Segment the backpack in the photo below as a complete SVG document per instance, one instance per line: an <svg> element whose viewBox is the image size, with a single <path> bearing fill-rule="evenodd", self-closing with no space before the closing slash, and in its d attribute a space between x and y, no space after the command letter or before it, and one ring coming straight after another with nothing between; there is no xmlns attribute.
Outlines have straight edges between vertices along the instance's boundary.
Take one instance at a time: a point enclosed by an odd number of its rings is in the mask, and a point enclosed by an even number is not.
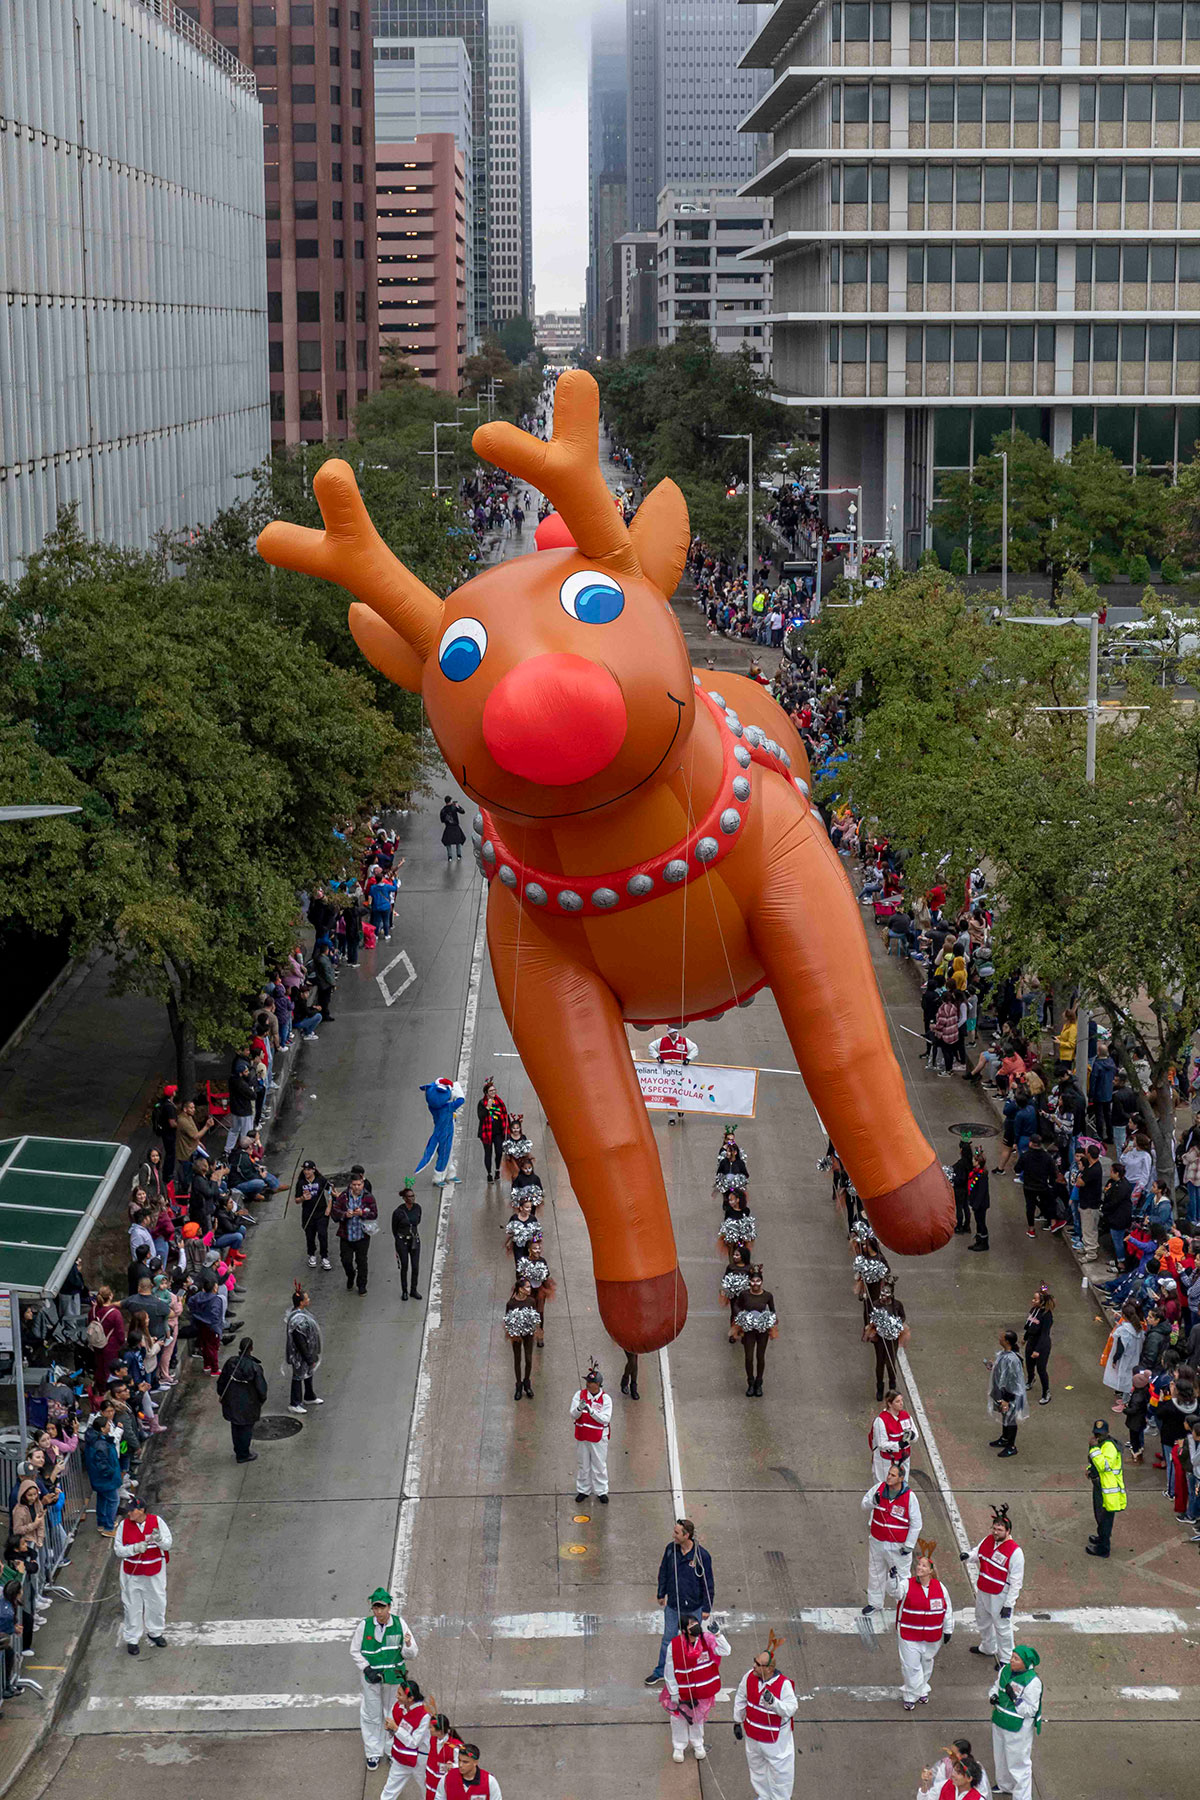
<svg viewBox="0 0 1200 1800"><path fill-rule="evenodd" d="M93 1319L88 1322L86 1333L87 1346L94 1350L103 1350L107 1343L107 1334L104 1326L99 1319Z"/></svg>

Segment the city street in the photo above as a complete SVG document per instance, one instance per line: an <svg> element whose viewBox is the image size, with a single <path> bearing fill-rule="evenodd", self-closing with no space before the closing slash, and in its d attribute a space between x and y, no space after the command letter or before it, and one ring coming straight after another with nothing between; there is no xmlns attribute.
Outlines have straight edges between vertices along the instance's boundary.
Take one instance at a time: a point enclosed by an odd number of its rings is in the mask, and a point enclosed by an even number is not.
<svg viewBox="0 0 1200 1800"><path fill-rule="evenodd" d="M51 1749L15 1794L149 1800L179 1776L191 1800L249 1800L283 1781L296 1796L379 1795L385 1771L364 1771L349 1634L376 1584L391 1584L421 1647L412 1671L513 1796L582 1800L603 1794L744 1796L751 1790L724 1693L708 1731L709 1763L674 1767L657 1691L642 1686L656 1654L655 1574L674 1516L687 1511L713 1558L717 1603L734 1649L722 1677L732 1691L771 1626L785 1639L778 1661L797 1684L797 1791L848 1797L870 1787L903 1796L950 1736L968 1734L991 1768L986 1665L968 1654L973 1614L939 1658L928 1712L901 1713L894 1634L861 1624L874 1373L851 1283L844 1227L816 1165L826 1143L770 998L694 1030L703 1060L759 1067L757 1117L739 1124L767 1279L780 1313L761 1402L745 1399L741 1352L726 1341L711 1183L722 1120L656 1124L691 1301L687 1327L667 1354L642 1360L640 1403L615 1395L609 1508L575 1504L569 1403L592 1354L615 1392L623 1360L599 1326L584 1226L499 1012L480 933L482 886L469 859L446 866L433 804L404 821L405 870L393 937L341 975L336 1022L302 1050L292 1113L271 1154L284 1179L305 1154L330 1174L364 1162L381 1203L368 1295L347 1294L340 1272L308 1271L297 1217L281 1197L261 1208L244 1317L272 1382L268 1417L303 1427L236 1469L213 1393L194 1379L156 1468L154 1501L173 1529L166 1650L124 1655L115 1592L105 1603ZM968 1257L961 1239L931 1259L897 1264L911 1328L909 1404L923 1430L912 1479L954 1604L969 1599L958 1548L982 1536L992 1503L1007 1498L1028 1565L1016 1636L1040 1649L1047 1723L1033 1754L1041 1800L1180 1793L1191 1774L1200 1573L1151 1469L1126 1468L1131 1507L1118 1521L1109 1568L1083 1555L1092 1517L1084 1466L1089 1420L1107 1410L1098 1361L1105 1334L1065 1245L1026 1238L1019 1188L993 1176L992 1253ZM509 1289L501 1189L485 1186L473 1105L486 1075L525 1120L546 1188L545 1243L558 1288L533 1373L536 1400L515 1405L502 1311ZM1034 1409L1003 1472L987 1447L986 1368L1001 1326L1020 1327L1038 1279L1058 1292L1050 1408ZM458 1073L469 1097L439 1233L436 1190L422 1174L424 1303L402 1305L386 1219L429 1129L419 1082ZM879 974L919 1120L948 1161L951 1122L980 1115L977 1096L923 1072L913 980L879 945ZM290 1421L280 1369L283 1307L294 1277L308 1279L325 1341L320 1411ZM710 648L694 608L678 603L700 667ZM741 666L743 653L721 640L713 651L722 667Z"/></svg>

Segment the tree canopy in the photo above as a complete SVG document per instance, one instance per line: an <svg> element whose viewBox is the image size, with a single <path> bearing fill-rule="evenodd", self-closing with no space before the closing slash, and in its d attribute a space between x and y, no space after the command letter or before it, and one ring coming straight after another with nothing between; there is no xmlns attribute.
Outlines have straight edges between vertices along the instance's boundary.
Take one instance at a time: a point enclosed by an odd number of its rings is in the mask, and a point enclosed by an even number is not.
<svg viewBox="0 0 1200 1800"><path fill-rule="evenodd" d="M915 893L939 877L960 893L970 867L984 860L1000 895L994 932L998 968L1034 970L1063 996L1077 989L1114 1029L1114 1052L1131 1076L1164 1168L1171 1162L1172 1100L1167 1075L1200 1023L1200 714L1132 671L1125 710L1110 709L1099 727L1095 785L1085 783L1084 714L1036 709L1080 706L1086 701L1087 630L993 624L990 610L940 571L923 570L861 593L862 604L824 613L813 646L846 691L862 680L861 730L848 744L849 759L827 785L848 794L908 854L907 877ZM1069 611L1093 611L1094 592L1070 577ZM1134 1063L1140 1054L1149 1066L1150 1080L1142 1083Z"/></svg>

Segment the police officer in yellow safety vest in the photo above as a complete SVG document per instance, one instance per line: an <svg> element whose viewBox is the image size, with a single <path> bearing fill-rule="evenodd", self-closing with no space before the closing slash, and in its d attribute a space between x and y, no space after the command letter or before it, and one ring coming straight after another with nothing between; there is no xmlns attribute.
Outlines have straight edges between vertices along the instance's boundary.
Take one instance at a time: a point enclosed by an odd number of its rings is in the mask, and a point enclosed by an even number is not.
<svg viewBox="0 0 1200 1800"><path fill-rule="evenodd" d="M1092 1502L1097 1529L1085 1548L1090 1556L1109 1557L1114 1514L1126 1509L1127 1503L1120 1452L1104 1420L1096 1420L1093 1424L1088 1455L1088 1474L1092 1484Z"/></svg>
<svg viewBox="0 0 1200 1800"><path fill-rule="evenodd" d="M364 1620L357 1622L351 1634L349 1648L361 1678L360 1726L368 1770L377 1768L389 1746L384 1722L390 1717L400 1686L407 1676L406 1659L417 1656L418 1647L404 1619L392 1613L392 1596L385 1587L378 1587L370 1597L370 1612Z"/></svg>

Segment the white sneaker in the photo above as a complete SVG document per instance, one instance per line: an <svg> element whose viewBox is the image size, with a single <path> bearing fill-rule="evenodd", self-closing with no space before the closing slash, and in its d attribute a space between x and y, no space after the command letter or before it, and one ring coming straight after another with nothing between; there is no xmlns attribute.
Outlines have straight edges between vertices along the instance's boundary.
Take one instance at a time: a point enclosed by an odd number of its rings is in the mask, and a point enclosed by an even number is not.
<svg viewBox="0 0 1200 1800"><path fill-rule="evenodd" d="M310 1255L307 1260L309 1267L314 1268L317 1266L317 1259L315 1255Z"/></svg>
<svg viewBox="0 0 1200 1800"><path fill-rule="evenodd" d="M323 1397L313 1397L308 1399L305 1403L307 1407L322 1405L324 1402Z"/></svg>
<svg viewBox="0 0 1200 1800"><path fill-rule="evenodd" d="M672 1760L676 1763L683 1763L684 1759L684 1750L675 1747L672 1752Z"/></svg>
<svg viewBox="0 0 1200 1800"><path fill-rule="evenodd" d="M307 1408L303 1405L289 1405L287 1410L294 1415L302 1415L306 1414Z"/></svg>
<svg viewBox="0 0 1200 1800"><path fill-rule="evenodd" d="M705 1760L707 1755L706 1749L703 1745L695 1746L695 1756L697 1760Z"/></svg>
<svg viewBox="0 0 1200 1800"><path fill-rule="evenodd" d="M332 1266L331 1262L327 1259L323 1258L320 1265L323 1270L327 1271L331 1270Z"/></svg>

